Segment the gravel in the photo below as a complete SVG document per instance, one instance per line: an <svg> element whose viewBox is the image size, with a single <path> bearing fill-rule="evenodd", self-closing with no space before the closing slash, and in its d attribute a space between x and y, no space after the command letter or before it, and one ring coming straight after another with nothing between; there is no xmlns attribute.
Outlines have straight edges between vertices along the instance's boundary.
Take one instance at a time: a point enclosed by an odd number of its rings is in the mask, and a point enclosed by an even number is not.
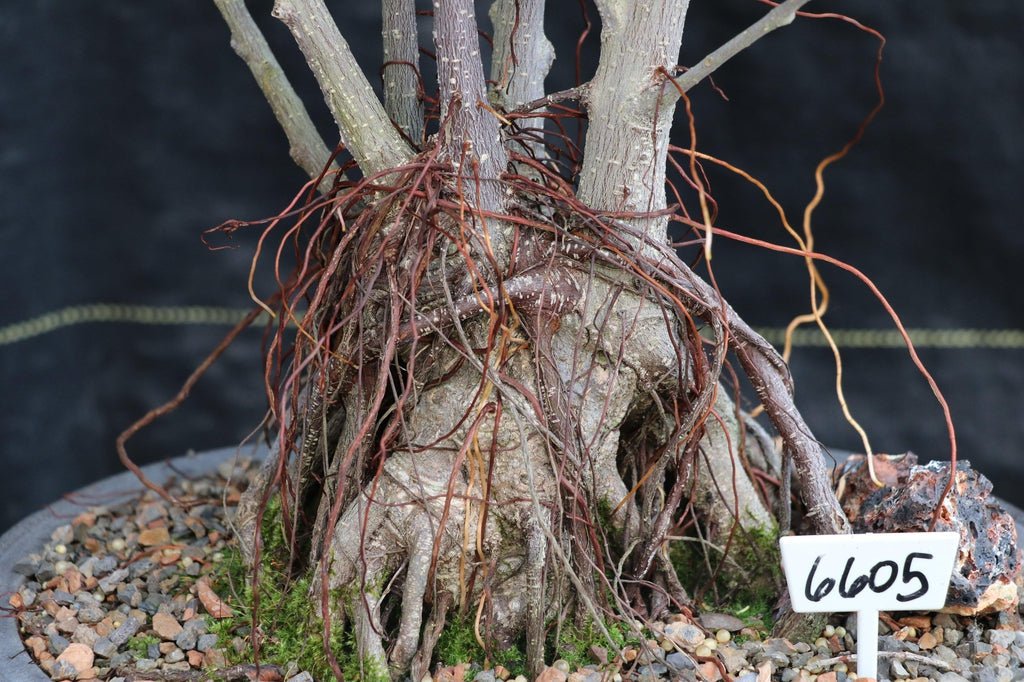
<svg viewBox="0 0 1024 682"><path fill-rule="evenodd" d="M206 612L195 590L196 579L210 573L223 555L229 539L224 499L237 500L239 472L225 469L219 478L177 482L179 492L201 502L187 510L177 509L149 492L132 502L110 507L94 506L52 533L51 541L36 554L21 559L14 569L27 580L11 599L28 652L54 680L99 680L121 682L143 673L158 672L163 677L225 664L229 647L246 645L240 637L222 643L211 630L216 619ZM695 619L675 613L646 625L647 642L614 652L595 645L593 662L576 668L563 659L553 660L540 679L561 682L616 682L629 681L718 682L724 673L737 682L846 682L855 678L856 616L836 617L813 643L768 638L733 615L706 613ZM958 682L1024 682L1024 632L1012 627L1019 622L1012 613L976 620L944 614L894 615L881 623L879 672L883 680ZM482 682L526 682L503 668L484 669L476 662L441 670L419 682L455 679ZM320 682L292 663L281 678L286 682Z"/></svg>

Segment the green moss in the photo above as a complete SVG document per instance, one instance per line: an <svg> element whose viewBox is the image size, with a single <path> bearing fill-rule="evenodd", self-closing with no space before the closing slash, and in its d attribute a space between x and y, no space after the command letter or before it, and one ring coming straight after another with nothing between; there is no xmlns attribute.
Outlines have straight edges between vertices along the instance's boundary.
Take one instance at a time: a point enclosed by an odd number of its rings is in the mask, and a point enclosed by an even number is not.
<svg viewBox="0 0 1024 682"><path fill-rule="evenodd" d="M598 626L589 618L581 625L566 623L560 628L552 628L550 639L548 643L550 658L555 659L561 658L568 662L571 670L596 662L590 652L592 645L609 649L609 642ZM628 645L638 644L639 640L625 623L616 621L605 621L604 626L614 645L613 649L620 650Z"/></svg>
<svg viewBox="0 0 1024 682"><path fill-rule="evenodd" d="M730 560L738 564L740 570L729 570L728 565L719 570L712 584L712 576L722 555L712 553L706 558L699 542L674 542L670 549L672 562L682 583L692 595L700 595L704 609L729 613L742 619L748 626L761 630L770 630L772 623L772 610L781 588L783 578L780 558L777 527L750 529L743 533L737 532L730 548Z"/></svg>
<svg viewBox="0 0 1024 682"><path fill-rule="evenodd" d="M482 663L486 660L492 665L501 665L510 671L512 675L525 674L525 665L524 646L519 645L508 647L491 647L491 651L485 651L478 642L474 630L472 618L455 617L447 622L436 646L435 653L439 661L445 665L473 662Z"/></svg>
<svg viewBox="0 0 1024 682"><path fill-rule="evenodd" d="M160 643L159 639L152 635L137 635L128 642L128 650L138 659L143 659L148 658L148 650L149 646Z"/></svg>
<svg viewBox="0 0 1024 682"><path fill-rule="evenodd" d="M259 589L259 624L264 636L260 650L260 661L283 666L291 661L318 679L334 678L323 644L323 623L311 606L309 577L294 579L288 575L287 542L281 525L279 504L275 498L268 506L263 519L263 550L261 555ZM214 588L233 610L233 617L212 621L210 631L218 636L218 645L223 648L231 664L252 662L255 656L249 632L252 624L253 592L251 577L246 570L240 552L235 548L228 548L212 577ZM385 663L374 660L360 661L353 635L332 628L331 648L347 680L385 681L389 679ZM235 649L232 641L241 636L244 643L241 652Z"/></svg>

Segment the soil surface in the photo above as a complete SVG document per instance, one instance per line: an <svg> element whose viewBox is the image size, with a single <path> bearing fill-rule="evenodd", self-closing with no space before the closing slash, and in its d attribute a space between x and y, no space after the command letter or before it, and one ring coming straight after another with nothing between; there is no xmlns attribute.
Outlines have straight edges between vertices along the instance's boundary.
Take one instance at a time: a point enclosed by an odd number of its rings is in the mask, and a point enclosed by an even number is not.
<svg viewBox="0 0 1024 682"><path fill-rule="evenodd" d="M247 603L228 579L230 562L237 559L231 532L231 513L252 472L248 460L223 464L214 477L193 480L178 478L167 487L174 496L195 500L188 508L174 506L148 490L129 502L89 508L54 531L48 543L16 565L27 581L8 599L29 652L53 680L107 680L111 681L232 679L292 682L316 682L331 678L303 668L303 661L262 657L259 672L251 662L252 636ZM837 682L855 678L855 616L835 618L814 642L794 642L766 637L767 622L749 616L709 612L699 615L676 613L664 620L622 629L624 645L615 649L594 640L558 650L538 680L542 682L588 682L633 680ZM1024 635L1017 614L1002 614L983 620L958 618L947 614L882 614L879 669L882 679L1001 682L1024 679ZM483 660L464 660L449 646L446 660L436 660L432 675L417 682L527 682L518 672Z"/></svg>

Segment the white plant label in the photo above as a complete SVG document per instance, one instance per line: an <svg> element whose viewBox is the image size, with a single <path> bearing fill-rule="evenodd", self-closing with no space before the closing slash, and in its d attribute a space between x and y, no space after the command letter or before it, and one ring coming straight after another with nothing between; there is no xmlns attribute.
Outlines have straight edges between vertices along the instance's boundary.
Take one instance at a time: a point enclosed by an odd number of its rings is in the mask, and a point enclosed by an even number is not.
<svg viewBox="0 0 1024 682"><path fill-rule="evenodd" d="M955 532L793 536L780 538L781 558L794 612L858 612L857 670L859 678L877 678L878 611L937 610L944 606L960 537Z"/></svg>

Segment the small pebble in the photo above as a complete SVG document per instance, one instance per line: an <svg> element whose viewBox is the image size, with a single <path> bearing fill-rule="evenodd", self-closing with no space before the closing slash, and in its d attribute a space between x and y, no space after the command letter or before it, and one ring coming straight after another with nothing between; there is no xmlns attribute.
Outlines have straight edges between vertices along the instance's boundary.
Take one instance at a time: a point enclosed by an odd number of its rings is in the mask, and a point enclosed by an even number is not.
<svg viewBox="0 0 1024 682"><path fill-rule="evenodd" d="M725 629L721 629L716 632L715 636L715 640L719 643L723 644L727 643L732 640L731 633Z"/></svg>

